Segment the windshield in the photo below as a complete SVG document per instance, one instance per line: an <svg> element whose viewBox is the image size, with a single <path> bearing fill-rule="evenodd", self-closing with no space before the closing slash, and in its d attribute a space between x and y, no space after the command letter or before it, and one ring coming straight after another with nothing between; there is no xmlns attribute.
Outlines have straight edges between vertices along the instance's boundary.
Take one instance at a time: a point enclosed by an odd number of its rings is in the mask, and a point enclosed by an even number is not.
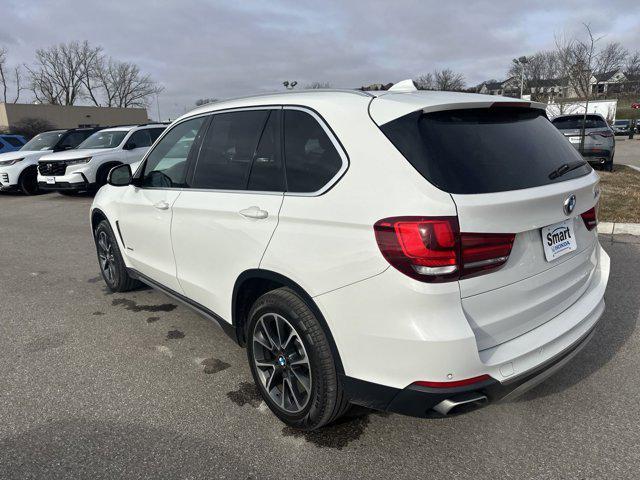
<svg viewBox="0 0 640 480"><path fill-rule="evenodd" d="M583 116L579 115L574 116L557 118L552 121L553 125L560 129L582 129ZM585 126L586 129L593 128L606 128L607 124L600 116L594 115L587 115Z"/></svg>
<svg viewBox="0 0 640 480"><path fill-rule="evenodd" d="M381 129L396 147L418 171L430 182L446 192L460 194L475 194L507 191L541 186L578 177L588 173L592 170L576 150L539 110L518 108L456 110L428 113L416 112L382 125ZM578 167L566 173L550 178L549 174L564 164L572 165L577 162Z"/></svg>
<svg viewBox="0 0 640 480"><path fill-rule="evenodd" d="M52 150L57 143L63 135L65 131L52 131L50 132L46 132L39 134L33 138L28 142L22 146L20 150L25 151L37 151Z"/></svg>
<svg viewBox="0 0 640 480"><path fill-rule="evenodd" d="M100 131L93 134L78 146L78 149L104 149L117 147L122 141L128 132L128 131L112 131Z"/></svg>

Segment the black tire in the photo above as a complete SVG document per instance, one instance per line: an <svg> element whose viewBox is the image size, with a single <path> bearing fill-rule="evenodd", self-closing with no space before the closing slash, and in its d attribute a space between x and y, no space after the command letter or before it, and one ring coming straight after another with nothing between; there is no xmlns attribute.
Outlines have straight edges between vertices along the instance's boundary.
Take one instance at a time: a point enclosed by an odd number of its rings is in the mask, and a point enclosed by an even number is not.
<svg viewBox="0 0 640 480"><path fill-rule="evenodd" d="M247 332L247 355L254 380L263 399L275 415L288 426L303 430L314 430L335 421L347 411L349 404L345 397L336 369L336 364L329 342L321 325L306 303L295 292L288 288L279 288L263 295L255 302L250 311ZM286 347L287 342L279 341L290 351L293 344L294 350L293 354L286 353L279 347L271 349L273 366L259 371L255 361L266 362L264 355L271 355L263 342L254 339L254 334L263 339L260 321L267 322L277 317L285 320L285 324L293 329L296 336ZM299 376L290 370L299 367L294 357L301 358L300 353L302 349L310 376L308 388L304 388ZM265 384L269 384L269 374L264 372L272 372L273 376L279 375L274 387L268 391ZM303 393L300 400L305 400L303 405L296 399L294 405L294 389ZM285 408L287 396L291 400L289 404L295 410L297 405L299 411L289 411ZM288 334L284 332L283 337L293 335L290 329ZM288 358L281 363L277 360L283 357ZM275 402L278 398L282 399L282 404ZM280 391L284 392L284 396L277 395ZM284 386L288 380L288 387Z"/></svg>
<svg viewBox="0 0 640 480"><path fill-rule="evenodd" d="M94 234L94 239L97 251L100 270L103 278L110 291L117 292L124 292L129 291L139 286L139 282L129 276L113 231L110 226L108 220L102 220L95 229Z"/></svg>
<svg viewBox="0 0 640 480"><path fill-rule="evenodd" d="M19 178L18 185L21 191L26 195L36 195L39 193L39 189L37 181L37 169L34 167L29 167L23 171Z"/></svg>
<svg viewBox="0 0 640 480"><path fill-rule="evenodd" d="M608 172L612 172L613 170L613 160L609 161L604 165L604 170Z"/></svg>

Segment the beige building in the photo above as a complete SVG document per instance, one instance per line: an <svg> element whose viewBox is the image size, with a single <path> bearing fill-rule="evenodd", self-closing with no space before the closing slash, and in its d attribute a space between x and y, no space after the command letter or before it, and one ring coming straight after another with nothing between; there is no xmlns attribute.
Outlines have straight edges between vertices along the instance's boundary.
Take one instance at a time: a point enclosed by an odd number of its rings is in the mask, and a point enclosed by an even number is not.
<svg viewBox="0 0 640 480"><path fill-rule="evenodd" d="M42 104L20 104L0 103L0 130L10 127L23 119L36 118L48 121L56 128L70 128L86 126L102 126L132 124L139 124L148 122L148 116L145 108L115 108L88 106L69 106Z"/></svg>

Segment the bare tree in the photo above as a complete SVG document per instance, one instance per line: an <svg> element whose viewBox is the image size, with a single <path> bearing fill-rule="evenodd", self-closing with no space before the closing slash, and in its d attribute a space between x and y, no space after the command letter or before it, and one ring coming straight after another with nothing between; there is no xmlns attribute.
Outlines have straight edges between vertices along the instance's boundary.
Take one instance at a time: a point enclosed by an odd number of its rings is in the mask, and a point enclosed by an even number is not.
<svg viewBox="0 0 640 480"><path fill-rule="evenodd" d="M27 67L30 77L32 91L37 100L44 103L67 105L73 105L84 93L84 84L85 70L101 52L101 47L91 47L87 41L81 42L74 41L69 43L56 45L45 49L37 49L36 54L36 62L33 68Z"/></svg>
<svg viewBox="0 0 640 480"><path fill-rule="evenodd" d="M10 102L14 104L18 102L21 93L23 89L22 82L22 71L19 65L10 70L7 65L7 49L3 47L0 47L0 86L2 89L2 101L7 104L9 100L8 94L9 86L9 75L11 75L15 88L15 94L13 98Z"/></svg>
<svg viewBox="0 0 640 480"><path fill-rule="evenodd" d="M322 82L316 81L305 85L304 88L307 89L327 89L332 88L332 87L331 83L327 82Z"/></svg>
<svg viewBox="0 0 640 480"><path fill-rule="evenodd" d="M633 52L633 54L629 54L627 58L625 63L624 72L627 77L640 77L640 50Z"/></svg>
<svg viewBox="0 0 640 480"><path fill-rule="evenodd" d="M594 71L594 64L597 58L596 44L602 37L595 38L589 24L583 24L586 31L586 39L575 41L572 51L573 58L572 61L572 71L571 78L574 83L574 88L578 91L582 91L585 99L585 103L581 133L580 152L584 152L585 131L586 119L591 93L591 81Z"/></svg>
<svg viewBox="0 0 640 480"><path fill-rule="evenodd" d="M427 73L422 75L421 75L414 80L415 86L420 90L434 90L435 86L434 75L431 73Z"/></svg>
<svg viewBox="0 0 640 480"><path fill-rule="evenodd" d="M160 93L163 91L163 87L158 84L147 74L142 74L137 65L129 62L114 62L113 69L113 85L111 86L114 92L114 106L126 108L129 107L146 107L151 97Z"/></svg>
<svg viewBox="0 0 640 480"><path fill-rule="evenodd" d="M626 59L628 55L628 51L618 42L610 42L597 54L597 60L595 66L595 73L600 74L620 70L623 68Z"/></svg>
<svg viewBox="0 0 640 480"><path fill-rule="evenodd" d="M436 90L453 91L458 91L465 88L465 81L462 74L456 73L452 70L447 68L442 70L434 70L433 74L434 80L434 85Z"/></svg>

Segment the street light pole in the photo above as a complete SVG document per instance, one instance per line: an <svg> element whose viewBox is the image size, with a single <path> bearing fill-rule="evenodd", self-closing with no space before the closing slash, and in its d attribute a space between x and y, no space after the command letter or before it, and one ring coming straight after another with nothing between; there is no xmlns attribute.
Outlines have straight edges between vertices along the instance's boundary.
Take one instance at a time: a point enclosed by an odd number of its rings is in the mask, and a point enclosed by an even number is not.
<svg viewBox="0 0 640 480"><path fill-rule="evenodd" d="M523 96L524 88L524 71L525 65L527 62L527 56L523 56L513 61L519 64L521 68L521 77L520 94L520 98L524 97Z"/></svg>

